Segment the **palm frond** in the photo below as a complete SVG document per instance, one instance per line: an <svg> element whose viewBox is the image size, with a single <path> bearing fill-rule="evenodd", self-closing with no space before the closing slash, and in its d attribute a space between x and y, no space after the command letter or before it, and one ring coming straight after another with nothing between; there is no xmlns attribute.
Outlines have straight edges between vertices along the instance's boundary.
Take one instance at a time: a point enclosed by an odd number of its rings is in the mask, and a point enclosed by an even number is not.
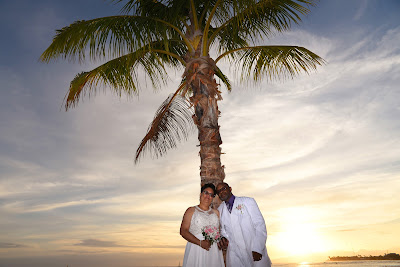
<svg viewBox="0 0 400 267"><path fill-rule="evenodd" d="M130 0L125 3L125 5L121 8L121 12L127 14L132 14L146 16L156 16L160 18L163 18L166 14L168 10L168 6L163 3L158 1L148 0L136 1L138 0ZM117 2L118 3L124 1L122 0L113 0L113 2Z"/></svg>
<svg viewBox="0 0 400 267"><path fill-rule="evenodd" d="M145 47L148 51L157 54L161 61L166 65L174 68L187 65L184 59L185 56L188 52L188 48L185 44L178 40L172 39L170 40L163 40L158 42L154 42L150 44Z"/></svg>
<svg viewBox="0 0 400 267"><path fill-rule="evenodd" d="M226 1L229 3L222 6L217 12L215 16L216 21L215 24L215 29L211 34L209 46L217 39L219 42L219 49L222 51L227 51L238 48L238 45L243 44L248 41L255 42L260 39L269 38L274 32L282 32L290 29L292 24L298 24L301 20L300 15L306 15L309 11L309 6L315 5L316 0L251 0L238 0L234 1Z"/></svg>
<svg viewBox="0 0 400 267"><path fill-rule="evenodd" d="M168 78L168 74L163 66L168 65L174 67L181 66L179 61L175 58L169 55L173 53L166 54L162 53L164 51L155 52L144 48L135 52L112 60L88 72L83 72L77 75L72 81L68 92L65 98L65 106L66 110L74 106L78 103L81 96L86 94L94 94L99 90L98 85L102 84L109 87L119 95L123 92L129 95L137 93L140 84L139 71L142 70L152 83L153 87L158 88L160 85L165 83Z"/></svg>
<svg viewBox="0 0 400 267"><path fill-rule="evenodd" d="M128 0L125 4L121 9L121 12L125 14L131 14L136 15L153 17L157 17L163 20L172 17L178 17L183 14L187 15L188 8L189 4L188 0L161 1L148 0ZM118 3L124 0L112 0ZM185 10L187 12L182 12Z"/></svg>
<svg viewBox="0 0 400 267"><path fill-rule="evenodd" d="M186 84L183 82L175 93L170 95L162 104L158 109L152 122L149 127L145 137L144 137L136 151L135 162L136 164L139 160L140 156L146 151L150 151L154 157L163 156L170 149L176 147L178 142L183 140L187 140L189 133L194 130L194 124L192 118L193 113L188 101L185 98L178 94Z"/></svg>
<svg viewBox="0 0 400 267"><path fill-rule="evenodd" d="M228 78L220 69L220 68L217 67L215 71L215 75L219 78L220 78L220 79L226 87L228 91L231 91L232 89L231 83Z"/></svg>
<svg viewBox="0 0 400 267"><path fill-rule="evenodd" d="M147 44L173 39L178 42L182 42L182 34L178 33L179 29L176 25L172 27L157 18L150 18L134 16L113 16L84 21L77 21L68 26L57 31L52 43L44 52L40 58L45 63L60 57L66 59L84 61L88 52L90 60L103 59L108 59L122 56L124 54L133 52Z"/></svg>
<svg viewBox="0 0 400 267"><path fill-rule="evenodd" d="M264 76L271 80L282 78L292 78L302 71L307 73L311 70L315 70L317 66L326 63L322 58L305 48L296 46L257 46L255 47L249 47L227 52L219 57L216 62L226 56L230 55L236 66L238 66L238 72L241 73L240 76L241 81L249 80L249 78L256 82L260 81Z"/></svg>

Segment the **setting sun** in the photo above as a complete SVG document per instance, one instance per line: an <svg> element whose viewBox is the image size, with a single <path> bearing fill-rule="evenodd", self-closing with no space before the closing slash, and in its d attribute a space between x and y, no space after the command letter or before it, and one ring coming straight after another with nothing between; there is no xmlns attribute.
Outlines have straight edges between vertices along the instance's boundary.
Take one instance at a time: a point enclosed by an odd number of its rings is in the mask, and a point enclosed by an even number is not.
<svg viewBox="0 0 400 267"><path fill-rule="evenodd" d="M277 246L283 251L291 255L302 255L324 251L326 247L318 231L318 226L314 223L310 222L312 218L310 217L311 213L305 209L300 208L286 209L282 215L282 227L280 232L276 234L276 238Z"/></svg>

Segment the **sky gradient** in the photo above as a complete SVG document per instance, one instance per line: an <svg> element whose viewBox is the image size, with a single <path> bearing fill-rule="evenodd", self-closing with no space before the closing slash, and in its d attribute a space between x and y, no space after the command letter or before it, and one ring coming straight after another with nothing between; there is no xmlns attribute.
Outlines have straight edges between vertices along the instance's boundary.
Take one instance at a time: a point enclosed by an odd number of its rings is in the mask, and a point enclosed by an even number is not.
<svg viewBox="0 0 400 267"><path fill-rule="evenodd" d="M39 63L38 58L51 42L55 31L75 21L117 14L120 7L101 0L70 1L52 0L26 0L0 1L1 39L0 70L0 267L92 266L101 267L109 266L176 265L183 260L185 241L178 233L184 210L198 203L200 176L196 133L162 158L152 159L149 154L135 166L134 153L159 105L179 84L181 73L172 72L169 85L157 92L144 87L137 98L126 98L107 93L83 99L75 109L65 112L61 104L70 82L76 74L96 66L95 61L83 64L61 61L49 64ZM220 101L222 148L227 182L231 185L235 195L255 197L265 219L268 231L267 246L272 262L323 261L334 255L376 255L392 252L400 253L400 156L400 0L336 0L320 2L303 21L291 31L268 40L265 44L283 44L304 46L324 58L328 63L309 75L303 74L293 80L240 84L226 61L220 64L234 82L233 91L229 93L222 87L224 101Z"/></svg>

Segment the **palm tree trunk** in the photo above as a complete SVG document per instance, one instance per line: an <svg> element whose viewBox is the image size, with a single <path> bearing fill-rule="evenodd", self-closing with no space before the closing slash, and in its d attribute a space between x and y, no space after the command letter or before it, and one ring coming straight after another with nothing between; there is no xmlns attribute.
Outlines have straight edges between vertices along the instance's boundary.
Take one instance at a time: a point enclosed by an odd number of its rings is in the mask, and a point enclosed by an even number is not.
<svg viewBox="0 0 400 267"><path fill-rule="evenodd" d="M209 57L197 57L189 60L187 66L184 76L185 76L188 85L188 89L192 90L193 95L190 100L195 110L193 117L194 122L198 129L198 139L200 143L200 152L201 164L200 168L201 184L212 183L216 185L224 180L225 176L224 170L224 166L221 166L221 159L220 161L221 150L220 146L222 142L220 134L218 122L219 113L217 101L222 100L221 95L214 77L215 62Z"/></svg>

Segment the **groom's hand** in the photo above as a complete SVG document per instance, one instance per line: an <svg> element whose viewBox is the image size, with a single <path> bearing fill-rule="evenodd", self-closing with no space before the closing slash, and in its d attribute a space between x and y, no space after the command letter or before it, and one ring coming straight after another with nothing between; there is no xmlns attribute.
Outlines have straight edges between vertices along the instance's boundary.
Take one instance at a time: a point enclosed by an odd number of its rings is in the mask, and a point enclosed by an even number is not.
<svg viewBox="0 0 400 267"><path fill-rule="evenodd" d="M226 250L229 244L229 242L225 237L221 237L223 238L217 243L219 249Z"/></svg>
<svg viewBox="0 0 400 267"><path fill-rule="evenodd" d="M252 250L253 260L256 261L260 261L262 259L262 255L260 253L253 251Z"/></svg>

